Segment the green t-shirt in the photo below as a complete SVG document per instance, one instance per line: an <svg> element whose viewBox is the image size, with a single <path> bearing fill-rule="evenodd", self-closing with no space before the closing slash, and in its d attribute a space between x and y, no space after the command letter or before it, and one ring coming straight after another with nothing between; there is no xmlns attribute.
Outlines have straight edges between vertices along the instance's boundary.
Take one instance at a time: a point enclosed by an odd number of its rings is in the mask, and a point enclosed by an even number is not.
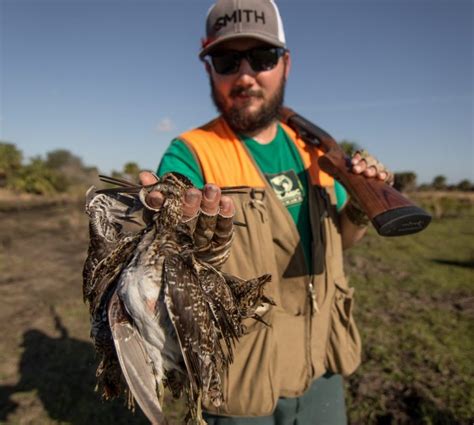
<svg viewBox="0 0 474 425"><path fill-rule="evenodd" d="M277 196L287 208L299 232L304 250L307 263L310 265L312 236L309 215L308 196L308 185L302 161L295 145L289 138L281 126L279 125L275 139L267 144L261 144L250 138L243 136L239 136L247 148L269 183L273 188ZM186 175L196 187L202 188L205 183L199 166L190 150L183 141L175 138L165 153L157 170L159 176L172 171ZM347 200L347 194L344 188L337 182L335 188L336 192L338 209L342 208Z"/></svg>

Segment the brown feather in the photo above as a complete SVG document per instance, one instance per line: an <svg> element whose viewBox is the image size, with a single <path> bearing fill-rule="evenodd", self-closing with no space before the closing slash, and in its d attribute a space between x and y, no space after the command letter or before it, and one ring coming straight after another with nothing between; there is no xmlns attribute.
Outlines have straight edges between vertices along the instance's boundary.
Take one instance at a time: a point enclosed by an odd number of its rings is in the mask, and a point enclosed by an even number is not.
<svg viewBox="0 0 474 425"><path fill-rule="evenodd" d="M251 317L264 322L255 312L264 300L270 300L263 294L264 286L271 278L268 274L249 281L225 274L209 264L196 258L194 240L189 227L182 223L182 201L185 191L193 186L188 179L176 173L169 173L154 185L143 187L118 179L102 177L103 182L118 184L119 188L96 191L87 203L91 220L91 241L88 258L84 267L84 294L90 305L95 345L102 358L99 377L109 394L116 394L120 385L115 383L118 363L131 393L152 423L164 423L158 391L166 383L175 395L187 394L190 422L203 424L200 406L201 400L208 400L218 407L223 401L221 376L232 361L235 344L244 331L242 320ZM148 216L154 220L133 234L123 231L123 222L131 219L130 211L142 208L145 196L153 189L163 193L165 200L162 208Z"/></svg>

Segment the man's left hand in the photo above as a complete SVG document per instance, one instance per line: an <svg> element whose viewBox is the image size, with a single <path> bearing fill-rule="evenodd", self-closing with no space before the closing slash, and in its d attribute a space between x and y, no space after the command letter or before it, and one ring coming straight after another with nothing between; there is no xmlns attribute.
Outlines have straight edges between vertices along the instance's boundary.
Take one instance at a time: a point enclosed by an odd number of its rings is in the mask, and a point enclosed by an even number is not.
<svg viewBox="0 0 474 425"><path fill-rule="evenodd" d="M394 181L394 174L389 170L380 162L373 156L363 149L362 151L356 151L351 160L352 168L352 172L356 174L362 174L369 178L375 178L381 180L390 185L393 185Z"/></svg>
<svg viewBox="0 0 474 425"><path fill-rule="evenodd" d="M342 212L341 219L341 231L343 248L347 249L362 238L366 231L369 220L365 212L361 210L360 206L357 202L354 197L350 197L349 201ZM380 162L365 150L355 152L351 159L352 169L352 173L362 175L368 178L375 178L393 186L394 178L394 174L390 171Z"/></svg>

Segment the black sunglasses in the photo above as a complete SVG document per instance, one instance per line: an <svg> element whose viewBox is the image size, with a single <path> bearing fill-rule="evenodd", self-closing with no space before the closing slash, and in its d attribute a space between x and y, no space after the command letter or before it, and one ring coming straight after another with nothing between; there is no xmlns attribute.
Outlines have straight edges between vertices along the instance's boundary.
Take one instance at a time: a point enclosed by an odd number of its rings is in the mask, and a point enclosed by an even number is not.
<svg viewBox="0 0 474 425"><path fill-rule="evenodd" d="M283 48L273 47L256 47L251 49L243 51L229 50L210 54L211 61L214 68L218 74L229 75L238 72L242 59L245 58L249 63L252 69L256 72L268 71L274 68L277 64L279 59L287 50Z"/></svg>

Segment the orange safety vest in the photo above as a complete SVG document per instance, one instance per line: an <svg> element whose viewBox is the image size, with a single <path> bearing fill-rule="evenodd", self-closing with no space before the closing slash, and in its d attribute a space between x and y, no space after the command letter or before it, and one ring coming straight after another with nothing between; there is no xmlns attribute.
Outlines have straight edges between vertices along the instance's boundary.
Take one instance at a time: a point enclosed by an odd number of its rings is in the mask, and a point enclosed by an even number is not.
<svg viewBox="0 0 474 425"><path fill-rule="evenodd" d="M222 118L218 118L200 128L183 133L179 138L191 146L198 159L205 181L214 183L221 187L232 186L264 187L265 183L250 157L245 147ZM295 144L306 168L309 172L312 185L322 186L334 186L334 179L317 167L317 160L324 153L318 149L311 148L302 139L298 138L295 132L284 123L279 123Z"/></svg>
<svg viewBox="0 0 474 425"><path fill-rule="evenodd" d="M185 133L180 136L194 155L206 182L212 182L224 188L226 194L232 197L235 207L235 220L246 225L236 227L230 257L222 267L223 271L249 279L267 273L272 274L272 279L265 289L266 295L274 300L276 306L264 306L259 313L269 326L251 319L246 319L247 332L236 343L234 360L222 380L224 403L217 409L212 405L204 403L205 410L221 415L249 417L269 415L274 409L279 397L298 397L310 386L312 381L328 371L347 375L353 372L360 362L361 343L352 315L353 288L349 288L343 269L342 248L333 179L319 169L317 161L322 152L305 144L288 126L281 124L300 152L310 183L308 197L313 240L320 238L324 244L324 271L316 275L309 274L297 229L288 211L279 200L244 145L220 117L203 126ZM316 263L317 250L313 248L313 271Z"/></svg>

